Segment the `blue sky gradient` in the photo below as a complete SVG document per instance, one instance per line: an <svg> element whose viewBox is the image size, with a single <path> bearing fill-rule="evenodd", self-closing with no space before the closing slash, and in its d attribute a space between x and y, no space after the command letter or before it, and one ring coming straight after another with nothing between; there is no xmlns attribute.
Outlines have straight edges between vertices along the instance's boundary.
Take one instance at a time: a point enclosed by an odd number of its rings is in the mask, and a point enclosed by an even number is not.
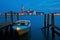
<svg viewBox="0 0 60 40"><path fill-rule="evenodd" d="M0 13L5 12L7 12L11 10L15 12L17 12L21 11L21 6L24 5L25 9L26 10L31 9L32 10L41 11L46 13L55 12L60 12L60 0L0 0Z"/></svg>

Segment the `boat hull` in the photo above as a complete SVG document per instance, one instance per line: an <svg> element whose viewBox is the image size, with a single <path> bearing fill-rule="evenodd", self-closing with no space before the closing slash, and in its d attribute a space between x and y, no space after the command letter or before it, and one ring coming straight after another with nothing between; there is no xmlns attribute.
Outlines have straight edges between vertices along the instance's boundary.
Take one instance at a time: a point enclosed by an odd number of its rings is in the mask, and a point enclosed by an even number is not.
<svg viewBox="0 0 60 40"><path fill-rule="evenodd" d="M16 32L17 32L19 36L21 36L28 32L29 32L30 29L28 27L27 29L21 30L16 30Z"/></svg>

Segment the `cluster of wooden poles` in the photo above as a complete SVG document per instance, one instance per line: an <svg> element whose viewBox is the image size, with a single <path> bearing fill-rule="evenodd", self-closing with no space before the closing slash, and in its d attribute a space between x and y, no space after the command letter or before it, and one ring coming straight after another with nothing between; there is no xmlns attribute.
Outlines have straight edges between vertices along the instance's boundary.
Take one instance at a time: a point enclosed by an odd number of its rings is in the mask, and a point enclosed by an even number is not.
<svg viewBox="0 0 60 40"><path fill-rule="evenodd" d="M12 26L16 23L14 22L13 21L13 14L14 13L10 12L10 22L7 21L7 13L4 13L3 17L4 15L4 21L1 25L0 23L0 35L1 37L4 36L3 33L3 28L5 31L5 36L7 36L9 34L11 37L13 34L13 30ZM19 21L19 17L18 16L19 16L17 12L17 21L18 19ZM8 28L10 28L10 32L8 34Z"/></svg>
<svg viewBox="0 0 60 40"><path fill-rule="evenodd" d="M44 27L40 29L44 30L42 29L47 29L47 33L49 34L49 30L51 26L52 30L52 40L54 40L55 36L56 33L59 37L60 35L60 33L55 30L55 29L60 30L60 28L55 26L54 21L54 16L56 16L55 14L48 14L46 15L45 13L44 18ZM51 18L51 24L50 21L50 16ZM58 16L60 15L57 15L57 17ZM46 33L46 30L45 31Z"/></svg>

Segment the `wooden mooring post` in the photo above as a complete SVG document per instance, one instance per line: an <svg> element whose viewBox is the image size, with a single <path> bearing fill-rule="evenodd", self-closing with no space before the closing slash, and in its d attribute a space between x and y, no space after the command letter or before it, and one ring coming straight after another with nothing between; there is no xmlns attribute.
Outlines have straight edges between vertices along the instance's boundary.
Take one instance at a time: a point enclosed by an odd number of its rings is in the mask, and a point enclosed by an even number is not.
<svg viewBox="0 0 60 40"><path fill-rule="evenodd" d="M7 22L7 13L4 13L4 22Z"/></svg>
<svg viewBox="0 0 60 40"><path fill-rule="evenodd" d="M46 14L44 14L44 27L40 29L45 29L46 31Z"/></svg>
<svg viewBox="0 0 60 40"><path fill-rule="evenodd" d="M44 26L46 29L46 14L44 14Z"/></svg>
<svg viewBox="0 0 60 40"><path fill-rule="evenodd" d="M53 13L51 19L52 17L51 22L52 20L51 24L52 22L52 40L54 40L55 35L54 32L54 15Z"/></svg>
<svg viewBox="0 0 60 40"><path fill-rule="evenodd" d="M13 27L12 29L13 23L13 13L14 12L10 11L10 23L11 21L10 26L10 35L13 35Z"/></svg>
<svg viewBox="0 0 60 40"><path fill-rule="evenodd" d="M50 20L50 15L48 13L47 18L47 31L49 34L49 30Z"/></svg>
<svg viewBox="0 0 60 40"><path fill-rule="evenodd" d="M19 13L15 13L17 14L16 17L17 15L17 20L19 20Z"/></svg>
<svg viewBox="0 0 60 40"><path fill-rule="evenodd" d="M46 37L46 14L44 14L44 33Z"/></svg>
<svg viewBox="0 0 60 40"><path fill-rule="evenodd" d="M50 20L50 16L51 15L47 14L47 38L48 36L47 40L49 40L49 30Z"/></svg>
<svg viewBox="0 0 60 40"><path fill-rule="evenodd" d="M10 19L11 25L13 22L13 13L14 12L10 11Z"/></svg>

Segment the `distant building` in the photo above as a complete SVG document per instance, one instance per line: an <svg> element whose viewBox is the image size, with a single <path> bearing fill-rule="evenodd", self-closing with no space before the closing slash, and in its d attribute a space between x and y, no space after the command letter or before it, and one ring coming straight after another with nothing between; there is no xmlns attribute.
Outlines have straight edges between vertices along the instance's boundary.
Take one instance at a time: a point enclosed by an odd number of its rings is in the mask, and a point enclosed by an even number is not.
<svg viewBox="0 0 60 40"><path fill-rule="evenodd" d="M60 12L55 12L54 15L56 16L60 16Z"/></svg>
<svg viewBox="0 0 60 40"><path fill-rule="evenodd" d="M33 14L34 15L36 15L36 11L34 9Z"/></svg>
<svg viewBox="0 0 60 40"><path fill-rule="evenodd" d="M33 11L31 10L26 10L26 15L32 15Z"/></svg>
<svg viewBox="0 0 60 40"><path fill-rule="evenodd" d="M60 12L54 12L49 14L51 17L51 14L54 14L56 16L60 16Z"/></svg>
<svg viewBox="0 0 60 40"><path fill-rule="evenodd" d="M37 15L44 15L44 12L36 12Z"/></svg>
<svg viewBox="0 0 60 40"><path fill-rule="evenodd" d="M60 12L55 12L55 14L60 14Z"/></svg>

